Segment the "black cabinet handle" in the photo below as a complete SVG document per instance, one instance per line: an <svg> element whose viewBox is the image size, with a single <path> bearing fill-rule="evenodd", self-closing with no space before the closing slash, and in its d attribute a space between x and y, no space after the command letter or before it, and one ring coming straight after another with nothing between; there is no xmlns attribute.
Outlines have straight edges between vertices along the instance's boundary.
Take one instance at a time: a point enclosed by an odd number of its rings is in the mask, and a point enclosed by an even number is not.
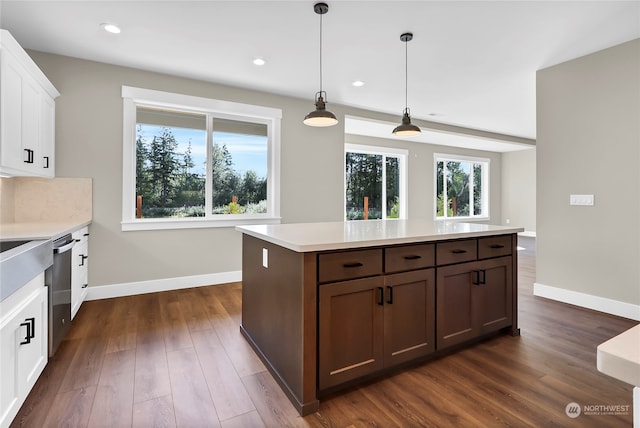
<svg viewBox="0 0 640 428"><path fill-rule="evenodd" d="M381 306L385 305L384 304L384 291L383 287L377 287L378 291L378 300L377 304Z"/></svg>
<svg viewBox="0 0 640 428"><path fill-rule="evenodd" d="M83 284L81 288L87 288L88 286L88 284L86 283L84 284Z"/></svg>
<svg viewBox="0 0 640 428"><path fill-rule="evenodd" d="M389 286L387 286L388 292L388 296L387 303L389 304L393 304L393 287Z"/></svg>
<svg viewBox="0 0 640 428"><path fill-rule="evenodd" d="M359 262L355 262L351 263L347 263L343 264L343 267L346 268L351 268L362 267L363 265L363 263Z"/></svg>
<svg viewBox="0 0 640 428"><path fill-rule="evenodd" d="M479 280L479 284L486 284L486 272L485 270L481 270L480 272L479 270L479 276L478 274Z"/></svg>
<svg viewBox="0 0 640 428"><path fill-rule="evenodd" d="M47 156L42 157L44 158L45 162L44 168L47 169L49 168L49 157Z"/></svg>
<svg viewBox="0 0 640 428"><path fill-rule="evenodd" d="M404 256L404 259L407 260L417 260L423 258L419 255L407 255L409 256Z"/></svg>
<svg viewBox="0 0 640 428"><path fill-rule="evenodd" d="M498 244L497 244L490 245L490 248L493 249L500 249L505 247L504 245Z"/></svg>
<svg viewBox="0 0 640 428"><path fill-rule="evenodd" d="M459 249L455 249L450 251L454 254L463 254L467 252L467 250Z"/></svg>
<svg viewBox="0 0 640 428"><path fill-rule="evenodd" d="M85 234L82 235L84 236L89 236L90 234L89 233L85 233Z"/></svg>
<svg viewBox="0 0 640 428"><path fill-rule="evenodd" d="M27 160L23 161L26 163L27 163L31 164L34 163L34 151L30 149L25 149L23 150L27 152Z"/></svg>
<svg viewBox="0 0 640 428"><path fill-rule="evenodd" d="M26 336L24 341L20 342L20 345L28 344L31 343L31 339L35 338L35 318L26 318L24 322L19 325L22 326L26 326L27 330Z"/></svg>
<svg viewBox="0 0 640 428"><path fill-rule="evenodd" d="M81 262L80 262L79 266L83 266L86 264L84 263L87 258L88 260L88 256L86 256L82 254L80 254L79 257L81 258Z"/></svg>
<svg viewBox="0 0 640 428"><path fill-rule="evenodd" d="M480 284L479 279L479 271L472 271L472 284L474 285L478 285Z"/></svg>

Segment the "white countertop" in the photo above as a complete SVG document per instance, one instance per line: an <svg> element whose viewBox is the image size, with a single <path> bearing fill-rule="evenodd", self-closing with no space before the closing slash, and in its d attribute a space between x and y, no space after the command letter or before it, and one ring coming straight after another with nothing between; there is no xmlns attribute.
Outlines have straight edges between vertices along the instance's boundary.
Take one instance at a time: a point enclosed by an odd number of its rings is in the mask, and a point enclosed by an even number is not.
<svg viewBox="0 0 640 428"><path fill-rule="evenodd" d="M640 324L597 346L597 367L600 372L632 385L640 386Z"/></svg>
<svg viewBox="0 0 640 428"><path fill-rule="evenodd" d="M30 222L8 223L0 224L0 241L21 240L56 239L90 224L92 219L85 219L83 220L76 220L49 222Z"/></svg>
<svg viewBox="0 0 640 428"><path fill-rule="evenodd" d="M524 231L523 228L445 221L413 220L361 220L359 221L313 223L237 226L236 230L246 234L298 252L309 252L421 242L516 233Z"/></svg>

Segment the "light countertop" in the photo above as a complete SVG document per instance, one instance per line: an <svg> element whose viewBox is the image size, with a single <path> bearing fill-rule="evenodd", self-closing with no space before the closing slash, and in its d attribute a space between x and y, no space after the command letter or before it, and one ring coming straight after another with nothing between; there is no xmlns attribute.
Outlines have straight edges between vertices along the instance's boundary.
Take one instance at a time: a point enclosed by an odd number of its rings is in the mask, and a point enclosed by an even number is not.
<svg viewBox="0 0 640 428"><path fill-rule="evenodd" d="M446 221L412 220L363 220L359 221L312 223L301 223L266 225L237 226L236 230L246 234L298 252L306 252L356 248L452 239L467 238L523 232L524 228Z"/></svg>
<svg viewBox="0 0 640 428"><path fill-rule="evenodd" d="M0 224L0 241L23 240L56 239L90 224L92 219L85 219L83 220L75 220L48 222L28 222L6 223Z"/></svg>
<svg viewBox="0 0 640 428"><path fill-rule="evenodd" d="M640 324L597 346L597 367L599 371L603 373L632 385L640 386Z"/></svg>

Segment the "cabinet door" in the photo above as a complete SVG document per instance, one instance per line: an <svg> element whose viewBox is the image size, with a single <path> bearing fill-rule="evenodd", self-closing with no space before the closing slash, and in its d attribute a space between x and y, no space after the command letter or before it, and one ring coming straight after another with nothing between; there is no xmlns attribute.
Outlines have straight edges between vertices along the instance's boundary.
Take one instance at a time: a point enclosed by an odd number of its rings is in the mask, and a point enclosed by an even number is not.
<svg viewBox="0 0 640 428"><path fill-rule="evenodd" d="M73 320L83 302L87 292L88 280L88 229L85 227L73 233L72 238L77 242L72 249L72 266L71 279L72 283L71 290L71 315Z"/></svg>
<svg viewBox="0 0 640 428"><path fill-rule="evenodd" d="M41 91L40 98L40 131L39 135L40 141L40 151L38 155L40 164L41 175L52 178L55 176L55 100L45 93Z"/></svg>
<svg viewBox="0 0 640 428"><path fill-rule="evenodd" d="M2 63L1 66L0 89L0 109L1 119L0 123L1 131L0 158L2 167L14 169L23 169L26 158L22 148L22 77L24 72L12 55L1 49L0 54Z"/></svg>
<svg viewBox="0 0 640 428"><path fill-rule="evenodd" d="M482 280L480 285L475 289L476 295L474 299L477 306L477 312L480 334L492 332L511 325L513 320L512 313L513 280L512 275L512 258L510 256L482 261L478 263L478 269L482 272L481 276Z"/></svg>
<svg viewBox="0 0 640 428"><path fill-rule="evenodd" d="M19 329L18 336L18 380L22 397L26 397L34 385L47 362L48 358L48 319L47 288L41 287L39 292L34 298L25 308L19 318L22 329ZM29 337L25 335L27 329L24 324L31 324L31 328L28 329Z"/></svg>
<svg viewBox="0 0 640 428"><path fill-rule="evenodd" d="M472 281L478 263L472 262L437 268L436 311L437 316L436 325L436 339L437 349L441 349L475 338L478 333L474 304L474 285Z"/></svg>
<svg viewBox="0 0 640 428"><path fill-rule="evenodd" d="M319 389L325 389L379 370L383 368L383 340L384 282L383 277L374 277L323 285L319 286Z"/></svg>
<svg viewBox="0 0 640 428"><path fill-rule="evenodd" d="M41 274L22 288L34 289L30 294L15 307L17 311L2 319L0 326L0 373L2 381L0 383L0 426L8 426L11 422L44 368L48 359L48 322L47 289L44 285L44 275Z"/></svg>
<svg viewBox="0 0 640 428"><path fill-rule="evenodd" d="M435 269L425 269L416 271L385 276L384 342L385 366L391 366L429 354L435 350L435 301Z"/></svg>

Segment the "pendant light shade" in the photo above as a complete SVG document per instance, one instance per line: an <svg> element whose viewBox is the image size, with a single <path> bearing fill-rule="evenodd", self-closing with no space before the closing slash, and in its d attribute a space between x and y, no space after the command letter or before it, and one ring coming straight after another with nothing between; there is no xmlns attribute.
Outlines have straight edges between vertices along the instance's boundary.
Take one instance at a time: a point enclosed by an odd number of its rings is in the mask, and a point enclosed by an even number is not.
<svg viewBox="0 0 640 428"><path fill-rule="evenodd" d="M408 60L407 43L413 39L413 33L404 33L400 36L400 40L405 43L405 108L403 112L402 123L393 130L392 133L397 136L413 136L418 135L422 132L419 127L411 123L410 112L407 101L408 89Z"/></svg>
<svg viewBox="0 0 640 428"><path fill-rule="evenodd" d="M316 109L305 116L303 123L310 126L321 127L331 126L338 123L336 116L331 112L326 109L326 92L322 90L322 15L326 14L329 8L326 3L316 3L314 6L314 10L316 14L320 15L320 68L320 89L315 96L315 103Z"/></svg>

